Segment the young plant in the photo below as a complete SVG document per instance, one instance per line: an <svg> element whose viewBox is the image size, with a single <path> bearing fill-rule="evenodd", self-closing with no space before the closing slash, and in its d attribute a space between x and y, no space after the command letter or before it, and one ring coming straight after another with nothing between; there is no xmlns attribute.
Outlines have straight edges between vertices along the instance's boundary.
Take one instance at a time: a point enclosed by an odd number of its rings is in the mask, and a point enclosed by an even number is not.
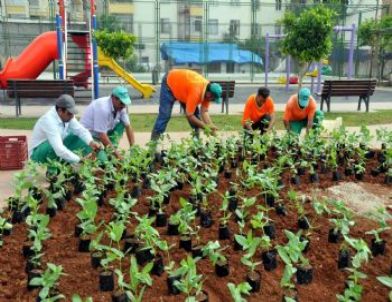
<svg viewBox="0 0 392 302"><path fill-rule="evenodd" d="M392 275L390 276L378 276L377 279L380 282L384 285L388 287L390 290L389 294L388 295L390 302L392 302Z"/></svg>
<svg viewBox="0 0 392 302"><path fill-rule="evenodd" d="M234 302L244 302L248 301L242 296L246 295L250 295L252 287L250 286L248 282L243 282L237 285L236 285L233 283L229 282L227 285Z"/></svg>
<svg viewBox="0 0 392 302"><path fill-rule="evenodd" d="M387 221L392 219L392 215L387 211L385 207L381 207L377 209L377 211L372 213L371 216L372 218L376 219L379 225L379 228L371 231L366 232L366 234L370 234L374 236L375 240L376 243L382 242L382 240L380 234L390 229L390 228Z"/></svg>
<svg viewBox="0 0 392 302"><path fill-rule="evenodd" d="M72 302L93 302L93 299L90 297L84 299L79 296L78 294L74 294L72 297Z"/></svg>
<svg viewBox="0 0 392 302"><path fill-rule="evenodd" d="M57 266L51 263L47 263L47 268L42 276L33 278L30 282L30 285L42 287L39 293L39 298L43 301L49 301L53 302L57 301L61 299L65 299L65 296L61 294L54 294L54 292L57 288L59 278L63 275L66 275L61 271L63 270L62 266Z"/></svg>
<svg viewBox="0 0 392 302"><path fill-rule="evenodd" d="M142 302L144 294L146 287L152 285L152 279L150 273L153 267L153 262L146 264L140 271L136 259L134 256L131 256L131 263L129 269L129 282L126 282L123 274L121 270L117 269L116 268L115 272L118 278L118 284L121 290L124 291L130 301L138 302Z"/></svg>

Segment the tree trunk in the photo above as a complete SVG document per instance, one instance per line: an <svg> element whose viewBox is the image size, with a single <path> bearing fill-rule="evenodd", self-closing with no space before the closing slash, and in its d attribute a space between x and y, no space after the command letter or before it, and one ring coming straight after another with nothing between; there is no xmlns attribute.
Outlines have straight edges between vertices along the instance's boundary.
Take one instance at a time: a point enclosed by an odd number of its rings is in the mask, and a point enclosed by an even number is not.
<svg viewBox="0 0 392 302"><path fill-rule="evenodd" d="M298 85L298 89L299 91L302 87L303 80L306 73L309 68L311 63L304 62L300 62L302 63L299 63L299 74Z"/></svg>

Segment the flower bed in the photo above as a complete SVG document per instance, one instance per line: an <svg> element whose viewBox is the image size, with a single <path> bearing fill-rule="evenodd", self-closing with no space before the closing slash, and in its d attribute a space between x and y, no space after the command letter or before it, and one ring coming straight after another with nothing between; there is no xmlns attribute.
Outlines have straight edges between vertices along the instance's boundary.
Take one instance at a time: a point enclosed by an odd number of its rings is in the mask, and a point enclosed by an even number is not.
<svg viewBox="0 0 392 302"><path fill-rule="evenodd" d="M391 249L390 214L382 207L369 218L357 216L341 201L318 198L307 194L314 187L327 188L341 181L360 181L390 185L391 159L391 133L379 131L378 136L384 143L381 150L370 150L367 146L369 133L364 129L359 133L351 135L341 131L335 133L333 140L318 139L312 132L302 143L289 135L279 139L274 133L244 144L243 138L233 137L223 142L213 137L207 144L191 139L175 144L152 159L148 150L135 147L122 163L113 158L101 171L96 161L86 161L77 174L68 166L59 164L57 176L51 179L49 188L34 188L34 165L30 165L27 171L17 174L16 194L9 200L9 209L3 213L0 228L2 246L0 250L0 301L33 301L39 295L43 301L67 300L81 301L75 295L99 301L134 301L206 301L266 301L379 301L387 301L389 290L384 281L391 275Z"/></svg>

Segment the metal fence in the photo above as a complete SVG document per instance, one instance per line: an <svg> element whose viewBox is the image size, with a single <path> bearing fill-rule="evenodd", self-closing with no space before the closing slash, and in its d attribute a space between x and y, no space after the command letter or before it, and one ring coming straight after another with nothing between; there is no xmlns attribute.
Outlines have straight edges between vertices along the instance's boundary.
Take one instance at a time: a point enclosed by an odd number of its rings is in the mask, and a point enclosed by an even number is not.
<svg viewBox="0 0 392 302"><path fill-rule="evenodd" d="M184 67L197 69L214 79L234 79L246 82L263 82L265 74L264 62L266 49L265 37L267 34L276 35L283 33L278 21L288 10L298 12L306 7L302 5L281 3L285 1L273 1L269 3L257 0L245 1L232 0L228 1L169 1L105 0L96 2L96 11L99 27L115 30L120 29L133 33L137 38L134 56L130 60L119 62L128 70L149 81L154 81L154 74L161 73L173 67ZM3 64L6 57L18 55L37 35L45 31L54 30L54 19L57 1L49 0L46 14L36 16L31 9L26 15L12 15L5 6L1 8L0 35L0 60ZM390 8L385 6L368 4L369 5L358 5L334 6L339 15L338 25L359 25L365 20L379 16ZM347 76L348 49L350 37L348 33L334 33L334 48L328 60L332 70L331 76L342 77ZM270 53L269 76L270 82L278 82L285 76L287 66L286 57L279 51L279 38L270 41ZM359 77L369 77L371 62L370 49L358 46L356 35L354 57L354 76ZM68 7L69 20L73 22L84 22L85 12L90 10L87 1L79 0ZM188 62L180 51L173 48L178 41L182 43L179 47L189 44L192 51ZM226 44L222 57L217 59L213 53L216 43ZM392 69L391 55L387 54L384 69L384 76L388 75ZM291 59L290 68L292 73L298 72L296 62ZM247 59L240 61L241 54L246 54ZM165 53L163 45L169 46Z"/></svg>

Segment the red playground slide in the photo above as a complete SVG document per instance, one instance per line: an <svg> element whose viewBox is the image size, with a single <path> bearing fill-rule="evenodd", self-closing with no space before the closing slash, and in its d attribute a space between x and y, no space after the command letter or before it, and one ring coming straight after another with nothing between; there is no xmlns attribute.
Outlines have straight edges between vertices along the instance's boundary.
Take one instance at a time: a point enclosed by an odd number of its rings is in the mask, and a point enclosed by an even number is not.
<svg viewBox="0 0 392 302"><path fill-rule="evenodd" d="M58 58L57 45L57 39L55 30L50 32L45 32L34 39L17 58L9 58L6 63L3 70L0 73L0 88L4 89L7 88L7 80L12 79L36 79L48 66L52 61Z"/></svg>

